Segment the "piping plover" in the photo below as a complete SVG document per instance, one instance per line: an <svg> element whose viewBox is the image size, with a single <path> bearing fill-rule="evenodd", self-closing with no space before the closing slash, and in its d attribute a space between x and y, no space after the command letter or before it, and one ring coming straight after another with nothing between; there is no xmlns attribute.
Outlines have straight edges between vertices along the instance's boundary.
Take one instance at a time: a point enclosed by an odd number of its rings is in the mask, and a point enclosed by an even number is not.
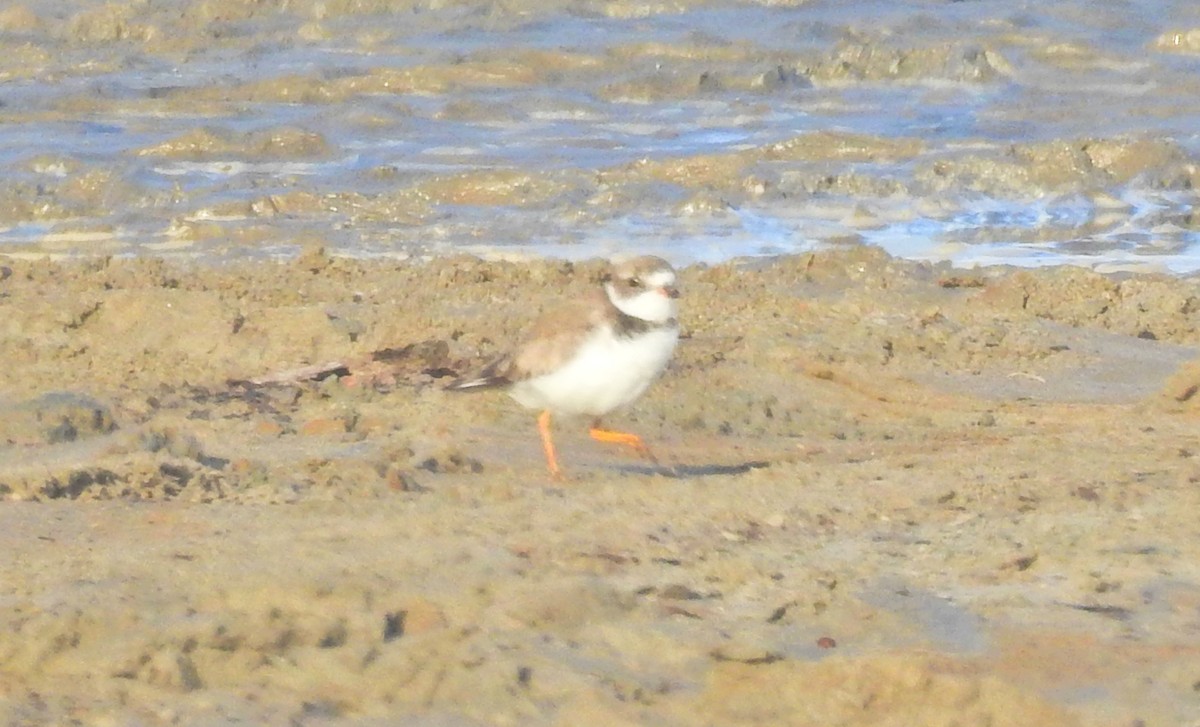
<svg viewBox="0 0 1200 727"><path fill-rule="evenodd" d="M627 445L652 461L656 460L637 434L602 429L600 417L637 399L666 367L678 340L676 273L668 262L655 256L643 256L612 265L603 282L602 288L550 311L534 322L513 349L490 362L478 373L455 381L446 388L457 391L500 387L524 407L542 410L537 422L549 470L554 478L562 478L550 430L551 414L584 415L594 418L588 434L597 441Z"/></svg>

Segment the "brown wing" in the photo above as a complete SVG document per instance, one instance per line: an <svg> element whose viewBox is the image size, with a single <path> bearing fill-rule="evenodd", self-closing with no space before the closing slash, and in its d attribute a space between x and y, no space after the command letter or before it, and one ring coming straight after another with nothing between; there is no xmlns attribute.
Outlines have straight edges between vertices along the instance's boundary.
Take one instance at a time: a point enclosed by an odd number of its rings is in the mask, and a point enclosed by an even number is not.
<svg viewBox="0 0 1200 727"><path fill-rule="evenodd" d="M478 374L465 377L449 385L447 389L460 390L506 386L519 381L549 373L562 365L578 348L597 325L610 324L617 312L603 292L598 290L546 312L532 323L513 350L494 359L484 366Z"/></svg>
<svg viewBox="0 0 1200 727"><path fill-rule="evenodd" d="M546 374L560 367L572 356L597 326L611 324L611 320L616 311L602 291L595 290L576 300L545 313L532 324L514 352L513 365L517 380Z"/></svg>

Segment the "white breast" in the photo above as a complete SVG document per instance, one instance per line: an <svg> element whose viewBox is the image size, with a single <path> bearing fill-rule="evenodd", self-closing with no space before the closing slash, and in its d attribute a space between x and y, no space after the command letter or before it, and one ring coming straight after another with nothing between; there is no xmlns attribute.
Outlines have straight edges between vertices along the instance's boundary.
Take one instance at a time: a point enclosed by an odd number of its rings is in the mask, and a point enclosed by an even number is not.
<svg viewBox="0 0 1200 727"><path fill-rule="evenodd" d="M517 383L509 391L510 395L525 407L550 410L556 413L601 416L638 398L666 367L678 340L678 328L657 329L628 338L617 337L608 327L599 329L581 345L576 354L562 367L552 373Z"/></svg>

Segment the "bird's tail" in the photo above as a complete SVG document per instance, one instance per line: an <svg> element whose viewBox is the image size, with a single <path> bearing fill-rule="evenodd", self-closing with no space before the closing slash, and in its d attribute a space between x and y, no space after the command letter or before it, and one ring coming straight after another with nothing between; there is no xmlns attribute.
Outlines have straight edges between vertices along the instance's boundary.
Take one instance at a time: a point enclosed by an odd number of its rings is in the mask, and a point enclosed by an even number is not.
<svg viewBox="0 0 1200 727"><path fill-rule="evenodd" d="M509 382L506 378L498 376L485 376L479 376L459 379L447 385L445 388L450 391L464 391L479 390L506 386Z"/></svg>
<svg viewBox="0 0 1200 727"><path fill-rule="evenodd" d="M512 384L511 369L511 358L507 354L491 361L486 365L472 374L458 378L446 386L447 391L467 391L504 387Z"/></svg>

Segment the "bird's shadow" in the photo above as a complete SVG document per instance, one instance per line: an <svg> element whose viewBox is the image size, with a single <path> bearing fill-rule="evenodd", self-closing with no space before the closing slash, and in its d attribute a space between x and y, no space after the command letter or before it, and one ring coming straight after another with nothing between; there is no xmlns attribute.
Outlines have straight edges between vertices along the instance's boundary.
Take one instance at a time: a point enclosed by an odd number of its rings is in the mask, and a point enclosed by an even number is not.
<svg viewBox="0 0 1200 727"><path fill-rule="evenodd" d="M765 468L770 466L771 462L764 460L754 460L732 464L696 464L660 465L644 463L631 463L612 466L612 468L625 474L655 475L673 479L685 479L706 476L729 476L743 474L752 470Z"/></svg>

